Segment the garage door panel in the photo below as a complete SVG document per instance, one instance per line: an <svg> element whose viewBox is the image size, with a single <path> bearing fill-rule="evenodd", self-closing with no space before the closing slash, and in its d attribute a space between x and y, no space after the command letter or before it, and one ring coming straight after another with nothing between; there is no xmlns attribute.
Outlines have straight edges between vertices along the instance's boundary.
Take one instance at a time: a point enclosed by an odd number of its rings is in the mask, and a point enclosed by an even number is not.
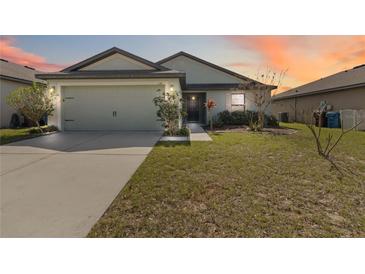
<svg viewBox="0 0 365 274"><path fill-rule="evenodd" d="M96 86L88 87L84 86L82 87L65 87L63 91L63 108L64 126L65 130L161 130L161 125L156 116L156 108L152 101L156 94L156 90L164 88L161 86Z"/></svg>

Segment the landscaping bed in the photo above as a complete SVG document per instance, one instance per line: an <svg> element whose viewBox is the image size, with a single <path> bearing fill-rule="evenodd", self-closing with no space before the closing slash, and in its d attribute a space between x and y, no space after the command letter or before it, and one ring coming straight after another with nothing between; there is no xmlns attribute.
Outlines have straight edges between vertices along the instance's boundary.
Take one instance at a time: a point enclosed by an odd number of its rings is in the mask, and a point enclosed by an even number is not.
<svg viewBox="0 0 365 274"><path fill-rule="evenodd" d="M58 130L56 127L52 126L42 126L43 133L36 127L25 128L7 129L0 129L0 145L2 145L22 140L41 136L47 134L49 134Z"/></svg>
<svg viewBox="0 0 365 274"><path fill-rule="evenodd" d="M317 154L314 141L309 130L302 124L280 124L297 130L296 134L280 135L233 132L210 134L214 142L166 143L158 143L90 232L88 237L365 237L365 132L349 132L333 152L336 159L352 173L343 177L333 170L329 162L324 160ZM340 135L340 130L333 130L335 136ZM328 129L322 129L324 138Z"/></svg>
<svg viewBox="0 0 365 274"><path fill-rule="evenodd" d="M226 125L219 128L216 128L212 131L209 130L209 128L205 128L210 132L220 133L231 132L242 132L247 133L252 131L249 126L241 125ZM266 128L262 129L262 131L256 133L267 133L277 135L288 135L293 134L297 132L297 130L288 128L280 127L274 127L270 128Z"/></svg>

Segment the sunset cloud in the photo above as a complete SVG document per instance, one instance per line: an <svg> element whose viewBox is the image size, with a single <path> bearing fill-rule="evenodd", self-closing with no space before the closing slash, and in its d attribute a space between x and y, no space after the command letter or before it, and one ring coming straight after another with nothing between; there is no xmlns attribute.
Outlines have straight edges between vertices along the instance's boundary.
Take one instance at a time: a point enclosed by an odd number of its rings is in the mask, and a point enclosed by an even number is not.
<svg viewBox="0 0 365 274"><path fill-rule="evenodd" d="M0 57L9 61L15 63L22 65L26 65L34 68L41 71L58 71L65 67L61 65L49 63L47 61L44 57L31 53L27 52L22 49L15 46L15 39L0 37Z"/></svg>
<svg viewBox="0 0 365 274"><path fill-rule="evenodd" d="M226 38L240 48L258 53L262 60L256 66L268 66L278 71L288 69L287 75L287 79L284 79L284 83L288 86L297 86L318 79L345 69L349 69L357 65L365 63L365 36L227 36ZM284 90L282 86L281 90Z"/></svg>

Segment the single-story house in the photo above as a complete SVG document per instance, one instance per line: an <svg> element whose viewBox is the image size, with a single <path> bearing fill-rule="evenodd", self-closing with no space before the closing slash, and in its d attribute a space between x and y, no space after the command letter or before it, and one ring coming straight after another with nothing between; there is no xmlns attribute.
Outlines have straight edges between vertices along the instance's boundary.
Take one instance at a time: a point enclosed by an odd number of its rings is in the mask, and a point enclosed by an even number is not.
<svg viewBox="0 0 365 274"><path fill-rule="evenodd" d="M0 127L3 128L9 127L11 119L13 113L19 114L16 110L6 104L6 97L14 90L19 87L31 86L33 82L39 82L44 83L41 79L36 79L35 74L42 72L36 70L30 67L17 64L10 62L4 59L0 59L0 107L1 111L0 118Z"/></svg>
<svg viewBox="0 0 365 274"><path fill-rule="evenodd" d="M37 77L47 81L50 88L55 89L58 98L54 115L48 119L49 124L55 125L62 130L161 130L161 122L157 121L156 108L152 99L163 92L177 92L184 98L188 122L207 123L207 111L203 104L209 99L213 99L217 104L213 114L226 110L256 110L252 100L255 90L265 90L269 97L274 86L267 86L254 80L186 53L180 52L157 62L152 62L118 48L114 47L69 67L59 72L38 74Z"/></svg>
<svg viewBox="0 0 365 274"><path fill-rule="evenodd" d="M328 106L328 110L336 111L347 110L365 110L365 63L348 70L343 71L298 87L279 94L272 97L272 109L274 116L281 112L287 112L289 115L289 122L306 122L308 116L311 117L312 112L319 109L320 104L325 101Z"/></svg>

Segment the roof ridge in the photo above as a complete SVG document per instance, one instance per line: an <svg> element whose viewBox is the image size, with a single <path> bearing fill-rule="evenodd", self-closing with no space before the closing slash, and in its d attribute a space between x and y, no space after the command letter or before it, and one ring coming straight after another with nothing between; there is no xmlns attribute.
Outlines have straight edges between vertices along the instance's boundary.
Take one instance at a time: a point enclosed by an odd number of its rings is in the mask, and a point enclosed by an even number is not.
<svg viewBox="0 0 365 274"><path fill-rule="evenodd" d="M114 54L118 53L124 56L128 57L146 65L156 69L159 70L168 70L168 68L148 60L144 58L131 53L115 46L113 47L108 49L104 51L94 55L86 59L66 68L60 71L61 72L68 72L76 70L84 67L94 63Z"/></svg>
<svg viewBox="0 0 365 274"><path fill-rule="evenodd" d="M184 55L184 56L209 66L213 68L221 71L243 80L256 82L261 84L264 85L264 84L256 80L255 80L243 75L215 64L193 55L184 51L180 51L176 53L160 60L155 63L160 64L162 64L175 58L179 56Z"/></svg>

